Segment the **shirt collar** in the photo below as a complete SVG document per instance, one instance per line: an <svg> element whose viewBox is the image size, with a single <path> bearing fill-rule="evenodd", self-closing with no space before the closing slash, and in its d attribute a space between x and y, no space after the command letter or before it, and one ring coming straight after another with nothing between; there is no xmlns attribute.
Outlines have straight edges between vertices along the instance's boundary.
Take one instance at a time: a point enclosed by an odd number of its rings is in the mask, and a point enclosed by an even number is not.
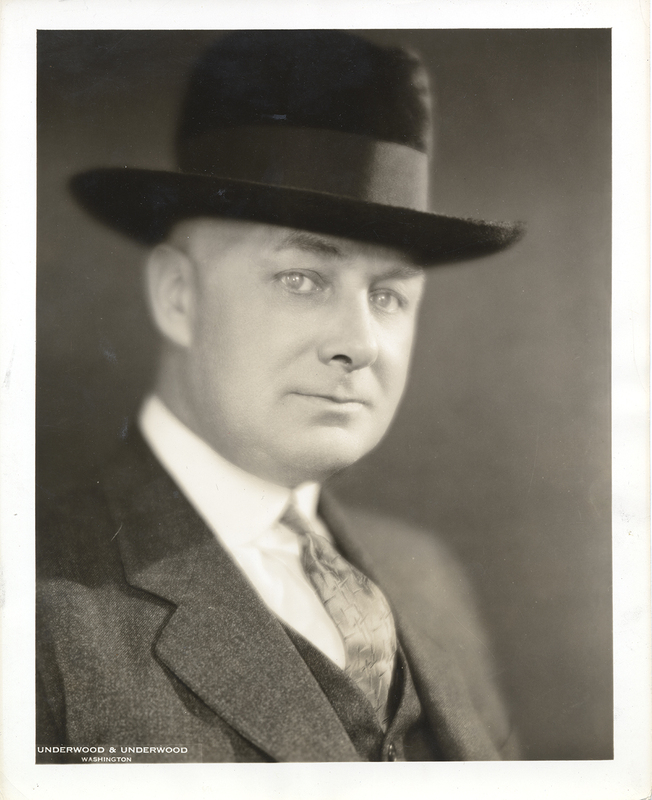
<svg viewBox="0 0 652 800"><path fill-rule="evenodd" d="M271 483L244 471L221 456L179 420L156 395L151 395L144 401L139 414L138 423L144 437L156 456L209 526L228 547L245 546L274 524L281 516L292 495L302 514L310 520L315 520L320 488L319 484L312 482L302 484L293 490Z"/></svg>

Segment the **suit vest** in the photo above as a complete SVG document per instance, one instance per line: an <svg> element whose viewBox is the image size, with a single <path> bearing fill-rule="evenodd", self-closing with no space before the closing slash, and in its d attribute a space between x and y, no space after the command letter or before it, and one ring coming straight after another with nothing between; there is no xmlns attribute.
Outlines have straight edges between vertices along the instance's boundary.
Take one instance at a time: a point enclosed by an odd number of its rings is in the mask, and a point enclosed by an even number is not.
<svg viewBox="0 0 652 800"><path fill-rule="evenodd" d="M286 626L286 632L316 679L340 720L360 757L367 761L424 761L441 760L435 737L423 712L404 653L399 645L389 700L390 722L387 731L383 731L369 702L357 685L332 661L297 632Z"/></svg>

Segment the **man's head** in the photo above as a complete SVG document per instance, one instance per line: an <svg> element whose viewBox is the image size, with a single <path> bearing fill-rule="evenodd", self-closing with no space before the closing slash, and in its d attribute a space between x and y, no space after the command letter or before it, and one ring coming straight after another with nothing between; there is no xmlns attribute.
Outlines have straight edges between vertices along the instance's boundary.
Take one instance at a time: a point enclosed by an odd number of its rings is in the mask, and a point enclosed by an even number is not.
<svg viewBox="0 0 652 800"><path fill-rule="evenodd" d="M277 483L292 486L306 480L321 480L361 458L379 442L390 424L405 387L418 307L423 289L424 273L397 250L343 238L259 223L201 217L177 224L167 241L153 250L147 265L147 289L153 316L164 342L157 390L175 413L204 440L239 467Z"/></svg>
<svg viewBox="0 0 652 800"><path fill-rule="evenodd" d="M100 220L154 248L148 270L150 304L165 341L158 390L174 412L212 446L243 469L285 485L325 477L362 457L384 436L405 386L423 275L418 267L453 263L496 253L520 238L520 225L455 218L434 213L429 208L431 106L426 71L417 57L401 48L386 48L348 32L322 31L234 31L218 39L197 61L181 111L176 142L177 170L157 171L122 167L91 170L72 179L73 193Z"/></svg>

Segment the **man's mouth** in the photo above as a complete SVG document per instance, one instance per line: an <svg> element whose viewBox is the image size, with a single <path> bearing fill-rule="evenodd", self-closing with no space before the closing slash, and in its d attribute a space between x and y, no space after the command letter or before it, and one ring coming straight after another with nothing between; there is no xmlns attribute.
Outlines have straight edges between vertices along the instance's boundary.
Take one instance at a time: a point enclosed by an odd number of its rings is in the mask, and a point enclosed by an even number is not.
<svg viewBox="0 0 652 800"><path fill-rule="evenodd" d="M331 403L344 406L349 405L370 405L366 399L353 395L342 393L330 393L308 392L297 391L293 394L309 399L313 399L318 402Z"/></svg>

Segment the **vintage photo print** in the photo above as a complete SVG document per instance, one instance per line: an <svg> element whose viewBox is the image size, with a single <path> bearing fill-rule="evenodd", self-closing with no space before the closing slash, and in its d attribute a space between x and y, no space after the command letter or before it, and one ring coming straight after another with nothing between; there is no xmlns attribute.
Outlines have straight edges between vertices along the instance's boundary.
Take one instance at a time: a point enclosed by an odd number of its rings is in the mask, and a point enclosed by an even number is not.
<svg viewBox="0 0 652 800"><path fill-rule="evenodd" d="M287 17L287 25L217 14L187 24L63 17L44 24L13 22L33 60L34 91L20 126L30 132L34 195L25 205L23 269L30 276L15 297L32 298L34 388L16 398L25 344L15 344L2 371L13 411L22 404L26 420L12 420L1 466L29 515L20 535L31 540L3 570L21 569L28 612L17 613L10 577L6 581L9 640L25 629L25 658L9 653L9 674L22 664L21 724L11 742L21 767L3 766L22 796L82 796L93 765L129 796L159 796L188 784L199 798L222 780L230 797L320 797L319 780L336 797L382 794L402 783L418 798L440 785L461 798L479 790L508 797L548 789L564 797L585 797L594 775L606 799L644 780L647 640L638 625L648 612L645 565L645 391L647 365L644 236L628 236L623 194L623 123L637 95L622 85L629 51L641 54L640 25L612 8L577 24L567 15L469 27L458 17L392 15L382 24ZM20 423L34 471L12 472ZM644 130L630 127L633 141L646 148ZM3 108L17 102L3 83ZM626 659L628 635L639 651Z"/></svg>
<svg viewBox="0 0 652 800"><path fill-rule="evenodd" d="M335 491L352 504L435 531L457 553L474 585L498 663L499 676L527 759L602 759L613 757L612 732L609 382L610 240L610 31L609 30L371 31L365 35L372 43L403 43L423 56L436 95L435 148L432 170L433 207L450 216L524 221L527 233L507 251L464 263L429 268L410 380L391 432L372 454L335 477ZM45 501L98 472L125 441L156 375L158 337L147 312L142 273L148 247L116 233L81 209L70 191L70 178L97 167L176 170L173 148L181 98L196 58L224 34L212 31L39 31L38 153L39 175L37 303L37 483ZM130 192L110 185L103 190L112 204L132 202ZM270 123L262 135L276 134Z"/></svg>

